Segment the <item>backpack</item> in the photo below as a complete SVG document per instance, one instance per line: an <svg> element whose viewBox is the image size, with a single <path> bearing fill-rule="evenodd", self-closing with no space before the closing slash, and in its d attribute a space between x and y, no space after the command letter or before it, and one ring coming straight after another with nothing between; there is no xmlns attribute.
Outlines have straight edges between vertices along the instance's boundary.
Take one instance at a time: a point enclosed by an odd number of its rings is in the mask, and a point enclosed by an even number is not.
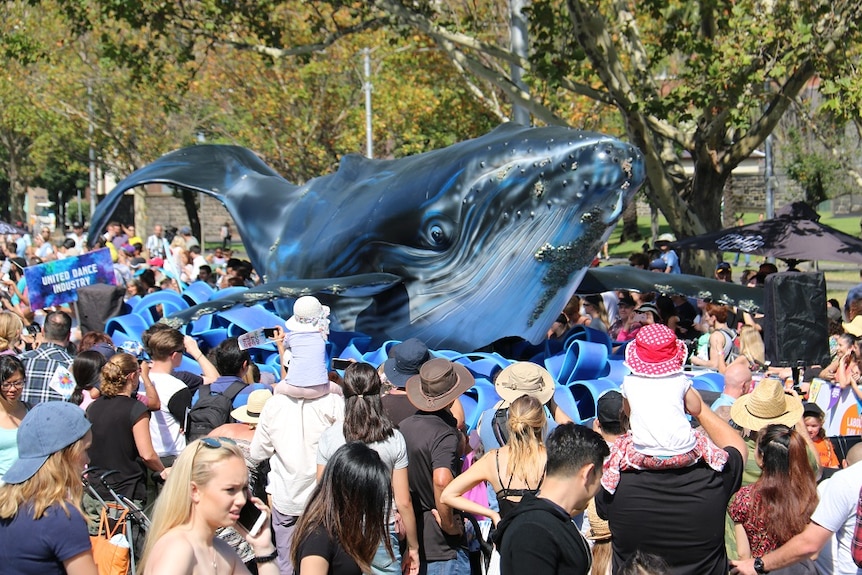
<svg viewBox="0 0 862 575"><path fill-rule="evenodd" d="M732 330L723 328L720 330L725 337L724 356L726 365L730 363L740 356L740 350L735 341L736 335Z"/></svg>
<svg viewBox="0 0 862 575"><path fill-rule="evenodd" d="M504 446L508 443L509 433L507 425L508 419L508 408L496 410L493 418L491 421L492 430L497 441L500 446Z"/></svg>
<svg viewBox="0 0 862 575"><path fill-rule="evenodd" d="M201 392L197 403L189 410L186 431L187 440L192 441L208 435L211 431L224 424L230 422L230 414L233 408L233 399L247 386L243 381L233 382L223 393L212 393L210 385L201 386Z"/></svg>

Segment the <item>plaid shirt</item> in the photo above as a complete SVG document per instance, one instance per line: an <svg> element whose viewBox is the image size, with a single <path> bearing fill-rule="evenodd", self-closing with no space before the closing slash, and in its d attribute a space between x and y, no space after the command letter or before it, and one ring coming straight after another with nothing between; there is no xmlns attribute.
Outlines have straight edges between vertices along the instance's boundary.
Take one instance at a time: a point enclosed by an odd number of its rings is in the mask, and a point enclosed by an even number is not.
<svg viewBox="0 0 862 575"><path fill-rule="evenodd" d="M26 382L21 399L34 406L39 403L47 401L63 401L64 399L58 392L48 387L58 367L62 366L69 368L73 360L64 347L53 343L45 343L36 349L24 352L18 356L24 365Z"/></svg>

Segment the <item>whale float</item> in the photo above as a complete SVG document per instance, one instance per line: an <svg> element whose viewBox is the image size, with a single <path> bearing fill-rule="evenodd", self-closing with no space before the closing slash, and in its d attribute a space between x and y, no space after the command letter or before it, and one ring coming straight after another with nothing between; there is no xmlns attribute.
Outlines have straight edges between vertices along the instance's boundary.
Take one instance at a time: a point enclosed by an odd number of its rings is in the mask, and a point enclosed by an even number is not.
<svg viewBox="0 0 862 575"><path fill-rule="evenodd" d="M283 179L247 148L206 144L174 151L128 176L98 205L90 230L90 243L95 241L126 191L142 184L163 183L194 190L220 199L234 219L252 264L265 278L264 284L241 294L206 302L169 318L178 323L239 304L251 304L275 299L281 315L287 315L293 302L282 299L316 292L333 308L333 329L367 332L378 341L418 337L434 348L471 351L508 335L539 343L574 290L629 200L646 178L642 155L635 147L609 136L561 127L530 128L505 123L487 135L434 151L395 160L370 160L357 155L344 156L338 171L296 186Z"/></svg>

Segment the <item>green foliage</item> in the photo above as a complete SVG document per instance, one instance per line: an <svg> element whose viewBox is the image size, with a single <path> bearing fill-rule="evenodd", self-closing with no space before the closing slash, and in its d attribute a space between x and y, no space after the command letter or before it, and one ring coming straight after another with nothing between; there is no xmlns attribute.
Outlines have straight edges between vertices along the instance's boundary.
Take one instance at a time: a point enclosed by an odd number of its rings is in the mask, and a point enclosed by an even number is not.
<svg viewBox="0 0 862 575"><path fill-rule="evenodd" d="M841 195L849 191L841 164L824 150L810 145L811 138L806 138L800 130L793 130L789 132L788 145L789 158L786 165L786 171L788 176L800 185L804 193L804 201L814 208L819 204L827 199Z"/></svg>
<svg viewBox="0 0 862 575"><path fill-rule="evenodd" d="M83 200L80 202L76 199L69 200L66 205L66 220L71 223L78 222L83 223L89 221L90 215L90 206L89 201Z"/></svg>

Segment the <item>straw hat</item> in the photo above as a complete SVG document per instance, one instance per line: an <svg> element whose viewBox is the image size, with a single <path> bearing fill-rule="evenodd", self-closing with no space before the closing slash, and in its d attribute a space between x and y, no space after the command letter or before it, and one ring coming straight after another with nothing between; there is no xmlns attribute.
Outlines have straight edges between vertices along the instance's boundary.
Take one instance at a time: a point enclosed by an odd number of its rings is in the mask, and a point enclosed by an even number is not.
<svg viewBox="0 0 862 575"><path fill-rule="evenodd" d="M763 378L750 394L743 395L735 401L731 408L731 418L739 426L754 431L759 431L771 424L782 424L792 427L801 419L803 412L803 404L799 398L784 393L784 387L782 382L773 378Z"/></svg>
<svg viewBox="0 0 862 575"><path fill-rule="evenodd" d="M259 389L250 393L246 405L237 408L232 411L231 415L235 420L245 423L257 423L265 403L273 396L272 392L266 389Z"/></svg>
<svg viewBox="0 0 862 575"><path fill-rule="evenodd" d="M434 412L447 406L474 384L474 378L465 366L450 361L444 358L436 358L428 361L421 367L418 374L409 378L406 383L406 390L409 401L419 410L425 412Z"/></svg>
<svg viewBox="0 0 862 575"><path fill-rule="evenodd" d="M542 404L546 403L553 397L555 389L555 380L547 370L536 364L529 362L517 362L508 366L501 371L495 381L495 389L497 393L504 401L501 408L507 407L518 398L527 395L534 397Z"/></svg>
<svg viewBox="0 0 862 575"><path fill-rule="evenodd" d="M843 328L845 332L852 335L857 338L862 336L862 315L858 315L851 321L847 322L843 322Z"/></svg>

